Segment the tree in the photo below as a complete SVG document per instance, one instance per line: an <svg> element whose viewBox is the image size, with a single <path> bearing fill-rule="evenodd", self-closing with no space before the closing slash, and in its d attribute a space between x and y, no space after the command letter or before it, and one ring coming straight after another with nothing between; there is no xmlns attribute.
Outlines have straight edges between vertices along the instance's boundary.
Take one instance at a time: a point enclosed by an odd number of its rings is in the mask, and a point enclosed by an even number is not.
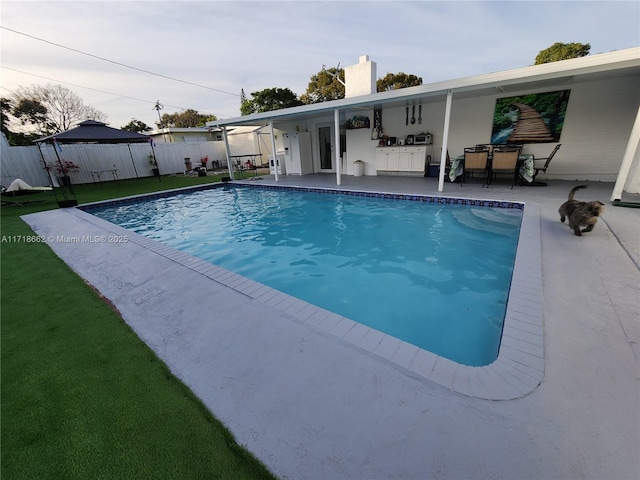
<svg viewBox="0 0 640 480"><path fill-rule="evenodd" d="M535 59L535 65L570 59L582 57L588 55L591 47L590 44L572 43L563 44L565 43L556 42L550 47L539 52Z"/></svg>
<svg viewBox="0 0 640 480"><path fill-rule="evenodd" d="M155 122L158 128L174 127L175 128L189 128L201 126L205 126L206 122L214 121L218 118L214 115L210 115L202 114L192 109L188 109L182 112L170 114L163 114L160 122Z"/></svg>
<svg viewBox="0 0 640 480"><path fill-rule="evenodd" d="M128 124L122 127L121 126L121 130L138 133L150 130L150 127L145 124L145 123L141 121L136 119L132 119Z"/></svg>
<svg viewBox="0 0 640 480"><path fill-rule="evenodd" d="M67 88L60 85L49 84L45 86L35 85L28 87L20 87L13 94L11 99L13 104L17 106L23 105L32 107L19 111L24 112L23 117L26 123L45 130L40 133L53 134L67 130L77 123L88 119L105 122L107 116L90 105L85 105L79 96ZM37 103L46 108L45 120L42 124L32 124L29 115L43 113L37 111Z"/></svg>
<svg viewBox="0 0 640 480"><path fill-rule="evenodd" d="M15 132L10 129L11 120L10 115L12 115L13 108L11 100L7 98L0 98L0 120L1 130L5 135L10 145L20 146L31 145L34 140L41 136L34 133L31 134L19 132Z"/></svg>
<svg viewBox="0 0 640 480"><path fill-rule="evenodd" d="M343 84L335 78L336 75L344 82L345 77L343 68L339 69L333 67L327 70L323 68L320 72L311 76L306 92L299 99L305 104L311 104L340 99L345 98L345 88Z"/></svg>
<svg viewBox="0 0 640 480"><path fill-rule="evenodd" d="M403 72L395 74L391 73L387 73L385 77L378 79L376 84L378 92L382 92L415 86L422 85L422 78L411 74L406 74Z"/></svg>
<svg viewBox="0 0 640 480"><path fill-rule="evenodd" d="M8 115L10 114L12 109L11 100L4 97L0 99L0 123L1 131L4 133L10 132L9 127L9 119Z"/></svg>
<svg viewBox="0 0 640 480"><path fill-rule="evenodd" d="M26 98L22 98L12 110L13 116L20 121L22 125L30 124L36 126L39 134L45 135L51 130L51 126L48 125L47 116L47 108L37 100Z"/></svg>
<svg viewBox="0 0 640 480"><path fill-rule="evenodd" d="M295 93L288 88L283 89L274 87L251 93L251 99L248 99L241 104L241 115L249 115L254 113L258 113L299 106L303 104L297 97Z"/></svg>

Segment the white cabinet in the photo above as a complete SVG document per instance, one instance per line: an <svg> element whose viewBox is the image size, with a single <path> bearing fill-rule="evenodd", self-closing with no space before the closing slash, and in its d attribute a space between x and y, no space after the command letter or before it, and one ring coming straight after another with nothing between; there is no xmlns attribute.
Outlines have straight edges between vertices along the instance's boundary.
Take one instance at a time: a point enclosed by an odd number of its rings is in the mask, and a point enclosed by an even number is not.
<svg viewBox="0 0 640 480"><path fill-rule="evenodd" d="M380 147L376 148L376 167L379 172L418 174L423 174L425 170L426 146L401 146L399 147Z"/></svg>
<svg viewBox="0 0 640 480"><path fill-rule="evenodd" d="M398 161L399 147L383 147L376 149L376 166L377 170L387 171L390 170L397 170L398 166Z"/></svg>
<svg viewBox="0 0 640 480"><path fill-rule="evenodd" d="M313 169L310 136L309 132L292 132L284 134L283 139L284 149L284 157L286 174L303 175L313 173Z"/></svg>
<svg viewBox="0 0 640 480"><path fill-rule="evenodd" d="M404 155L408 158L407 162L409 171L413 172L417 172L424 173L425 169L426 159L426 146L418 146L416 147L403 147L404 152L403 150L400 155Z"/></svg>

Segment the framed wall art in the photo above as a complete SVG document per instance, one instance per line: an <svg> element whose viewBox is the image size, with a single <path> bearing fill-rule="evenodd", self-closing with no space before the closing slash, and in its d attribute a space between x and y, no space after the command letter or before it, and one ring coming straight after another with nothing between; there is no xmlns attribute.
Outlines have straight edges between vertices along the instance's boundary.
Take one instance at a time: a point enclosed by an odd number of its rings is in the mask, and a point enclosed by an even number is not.
<svg viewBox="0 0 640 480"><path fill-rule="evenodd" d="M497 99L494 114L491 144L521 144L558 142L561 135L570 94L570 90L557 91L501 98Z"/></svg>

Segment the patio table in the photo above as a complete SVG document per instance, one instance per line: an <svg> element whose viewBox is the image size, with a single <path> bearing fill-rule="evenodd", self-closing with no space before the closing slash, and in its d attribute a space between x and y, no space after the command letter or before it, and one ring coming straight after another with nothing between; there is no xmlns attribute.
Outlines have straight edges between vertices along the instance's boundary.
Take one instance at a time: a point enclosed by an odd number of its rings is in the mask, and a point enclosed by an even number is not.
<svg viewBox="0 0 640 480"><path fill-rule="evenodd" d="M230 158L233 162L234 171L238 173L242 179L243 177L243 171L253 170L253 175L252 179L260 179L257 174L257 170L256 157L261 157L262 153L256 153L254 154L232 155L231 154ZM242 159L247 157L247 160L243 162Z"/></svg>
<svg viewBox="0 0 640 480"><path fill-rule="evenodd" d="M111 168L113 169L97 170L90 170L90 172L94 184L97 183L101 185L102 184L101 179L101 175L104 173L108 173L110 172L112 174L113 180L119 182L118 174L117 173L118 169L116 168Z"/></svg>

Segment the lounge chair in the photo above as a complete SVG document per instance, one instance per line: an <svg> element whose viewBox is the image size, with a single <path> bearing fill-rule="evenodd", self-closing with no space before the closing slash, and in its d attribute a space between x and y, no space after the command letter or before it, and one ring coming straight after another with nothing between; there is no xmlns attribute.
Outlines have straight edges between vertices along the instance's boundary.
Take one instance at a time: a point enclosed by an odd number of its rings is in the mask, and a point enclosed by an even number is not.
<svg viewBox="0 0 640 480"><path fill-rule="evenodd" d="M43 200L23 201L14 199L21 197L54 190L50 187L33 187L20 179L16 179L7 187L1 187L2 205L11 205L22 206L25 204L38 202Z"/></svg>
<svg viewBox="0 0 640 480"><path fill-rule="evenodd" d="M531 182L521 182L521 185L526 186L547 186L546 182L537 182L536 177L539 172L545 173L551 161L556 153L560 148L562 144L558 144L547 158L534 158L534 172Z"/></svg>

